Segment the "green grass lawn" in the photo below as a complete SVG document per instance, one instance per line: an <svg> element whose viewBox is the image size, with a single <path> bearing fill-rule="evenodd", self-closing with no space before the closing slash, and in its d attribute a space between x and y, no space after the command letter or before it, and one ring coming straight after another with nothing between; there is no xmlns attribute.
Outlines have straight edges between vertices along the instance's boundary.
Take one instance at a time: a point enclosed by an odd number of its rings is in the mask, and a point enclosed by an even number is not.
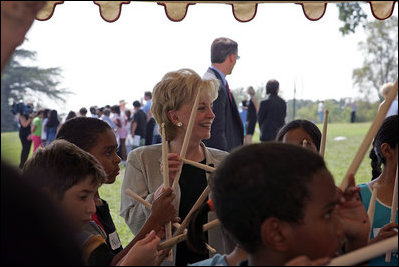
<svg viewBox="0 0 399 267"><path fill-rule="evenodd" d="M353 124L345 123L328 124L328 131L326 143L325 156L326 163L334 178L337 185L339 185L353 159L371 124L371 122L367 123L357 123ZM121 171L114 184L110 185L103 185L100 189L100 196L109 203L111 214L115 224L123 246L126 246L133 237L123 218L119 216L120 201L121 187L125 169L123 166ZM2 159L15 166L19 166L19 161L21 149L21 144L17 132L1 133L1 155ZM359 184L371 180L371 172L370 161L367 154L356 175L356 183ZM253 142L259 142L259 131L258 127L253 137ZM334 141L335 138L340 136L345 137L345 140L338 141ZM318 124L317 126L322 130L322 125Z"/></svg>
<svg viewBox="0 0 399 267"><path fill-rule="evenodd" d="M18 134L18 132L7 132L5 133L1 133L1 158L11 164L18 167L20 162L20 156L22 148L22 147ZM30 152L29 157L32 155L33 148L33 144L32 143Z"/></svg>
<svg viewBox="0 0 399 267"><path fill-rule="evenodd" d="M340 123L328 124L326 145L324 157L328 168L332 174L337 185L339 185L357 152L359 147L363 140L372 122L366 122L364 123L357 123L353 124L347 123ZM358 184L366 182L371 179L371 171L370 160L367 153L358 170L356 176L356 183ZM259 142L259 129L257 124L253 138L253 142ZM347 138L339 141L333 140L338 137ZM316 124L322 132L323 124Z"/></svg>

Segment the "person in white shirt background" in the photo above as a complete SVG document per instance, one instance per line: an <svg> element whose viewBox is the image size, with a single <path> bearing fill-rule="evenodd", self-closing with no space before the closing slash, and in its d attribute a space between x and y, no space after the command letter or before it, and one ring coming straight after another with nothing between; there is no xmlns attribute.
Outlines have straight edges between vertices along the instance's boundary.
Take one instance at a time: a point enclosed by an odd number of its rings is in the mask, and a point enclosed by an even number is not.
<svg viewBox="0 0 399 267"><path fill-rule="evenodd" d="M387 95L388 95L390 91L393 87L393 83L391 83L390 82L382 85L380 89L380 93L384 98L384 99L380 104L378 110L379 110L383 103L385 103ZM386 117L388 117L394 115L398 115L398 95L396 95L396 96L387 112Z"/></svg>

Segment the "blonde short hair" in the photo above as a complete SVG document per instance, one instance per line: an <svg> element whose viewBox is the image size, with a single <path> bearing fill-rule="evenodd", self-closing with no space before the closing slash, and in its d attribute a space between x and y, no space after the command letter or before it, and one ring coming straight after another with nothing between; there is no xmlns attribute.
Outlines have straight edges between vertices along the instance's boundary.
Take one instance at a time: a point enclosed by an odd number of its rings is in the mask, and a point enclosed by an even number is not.
<svg viewBox="0 0 399 267"><path fill-rule="evenodd" d="M385 98L391 90L393 87L393 83L390 82L388 83L383 84L380 88L380 94Z"/></svg>
<svg viewBox="0 0 399 267"><path fill-rule="evenodd" d="M176 71L172 71L165 74L160 82L156 84L153 90L153 95L151 107L151 112L160 127L165 122L166 138L168 140L172 140L176 137L177 131L177 127L168 119L168 111L179 110L183 104L189 103L194 101L198 91L201 90L201 96L205 95L209 96L212 102L217 98L219 85L217 80L215 79L206 80L201 78L196 72L188 68L184 68Z"/></svg>
<svg viewBox="0 0 399 267"><path fill-rule="evenodd" d="M253 87L251 86L249 86L246 91L249 95L254 96L255 95L255 91Z"/></svg>

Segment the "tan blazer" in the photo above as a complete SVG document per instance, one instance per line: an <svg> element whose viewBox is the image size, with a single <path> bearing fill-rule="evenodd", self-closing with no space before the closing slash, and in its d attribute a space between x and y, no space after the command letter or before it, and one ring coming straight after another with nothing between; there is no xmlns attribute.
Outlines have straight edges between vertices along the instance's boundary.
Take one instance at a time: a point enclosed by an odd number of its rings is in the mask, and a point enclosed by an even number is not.
<svg viewBox="0 0 399 267"><path fill-rule="evenodd" d="M140 230L150 215L150 211L141 203L133 199L125 193L125 189L129 188L151 204L153 200L153 194L163 182L163 177L160 169L160 165L162 161L162 144L155 144L157 145L144 146L137 148L129 153L123 182L121 192L121 200L120 215L124 218L132 233L136 235ZM216 168L220 163L229 153L216 149L206 147L202 142L201 146L205 149L206 165L213 164ZM208 243L218 251L216 252L222 254L226 253L223 242L224 239L219 226L213 230L208 231ZM179 210L181 193L179 184L176 191L175 206L177 213ZM208 214L208 222L217 217L213 211ZM207 181L209 178L209 173L207 173Z"/></svg>

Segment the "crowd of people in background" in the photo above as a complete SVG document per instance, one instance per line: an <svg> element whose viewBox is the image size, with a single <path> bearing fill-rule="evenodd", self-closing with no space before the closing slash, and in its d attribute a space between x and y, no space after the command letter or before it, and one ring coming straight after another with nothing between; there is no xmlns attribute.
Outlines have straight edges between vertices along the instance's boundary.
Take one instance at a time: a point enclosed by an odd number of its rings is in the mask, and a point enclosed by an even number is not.
<svg viewBox="0 0 399 267"><path fill-rule="evenodd" d="M61 125L58 115L57 110L43 109L39 109L36 113L30 114L22 113L17 113L16 118L18 123L19 131L19 137L21 142L22 148L19 167L22 168L27 159L29 155L32 142L33 144L33 152L35 152L39 147L43 147L50 144L54 141L59 128Z"/></svg>
<svg viewBox="0 0 399 267"><path fill-rule="evenodd" d="M40 147L44 147L50 144L54 141L61 126L67 121L76 117L86 117L97 118L106 122L113 130L116 136L118 145L118 154L122 159L121 164L126 164L127 156L132 149L145 145L157 144L163 142L158 130L158 126L152 116L150 111L152 94L150 90L144 93L144 100L136 100L131 103L131 108L127 107L128 103L124 100L120 100L119 104L107 105L102 107L94 106L89 107L90 114L86 107L81 107L77 112L70 110L64 118L60 117L57 110L53 109L43 108L38 109L36 113L26 114L17 113L16 118L19 130L19 135L22 147L20 162L19 166L21 169L28 158L33 142L33 153Z"/></svg>
<svg viewBox="0 0 399 267"><path fill-rule="evenodd" d="M121 164L126 165L127 157L130 151L141 146L162 143L159 127L154 118L151 111L152 97L152 91L145 91L143 97L139 100L134 100L131 104L121 99L118 104L106 105L102 107L94 106L89 107L90 114L85 106L76 111L70 110L62 120L55 109L41 108L35 113L29 114L17 114L16 118L18 122L19 132L22 148L19 167L22 168L30 152L33 142L33 153L40 147L45 147L53 142L60 127L67 121L76 117L84 117L88 116L100 119L108 123L116 135L118 146L118 154L122 159ZM234 97L229 88L225 75L231 74L235 64L234 60L229 60L222 63L216 63L217 57L215 61L203 77L219 79L220 83L219 97L215 100L213 112L217 115L211 129L212 134L210 139L204 141L208 146L226 151L230 151L237 146L251 144L257 124L259 125L260 141L270 141L275 139L278 132L286 122L287 108L286 101L278 95L280 89L279 82L271 78L266 85L266 93L267 97L259 102L253 87L249 85L246 90L248 97L237 107ZM317 107L317 123L323 123L324 119L325 106L324 101L319 101ZM388 93L393 87L393 83L385 83L380 88L380 93L384 100L379 107L383 104ZM351 110L350 115L350 122L355 123L357 106L355 101L351 100L348 104ZM388 110L387 117L398 113L397 96ZM223 69L225 73L221 72L218 68ZM234 40L232 44L234 50Z"/></svg>

